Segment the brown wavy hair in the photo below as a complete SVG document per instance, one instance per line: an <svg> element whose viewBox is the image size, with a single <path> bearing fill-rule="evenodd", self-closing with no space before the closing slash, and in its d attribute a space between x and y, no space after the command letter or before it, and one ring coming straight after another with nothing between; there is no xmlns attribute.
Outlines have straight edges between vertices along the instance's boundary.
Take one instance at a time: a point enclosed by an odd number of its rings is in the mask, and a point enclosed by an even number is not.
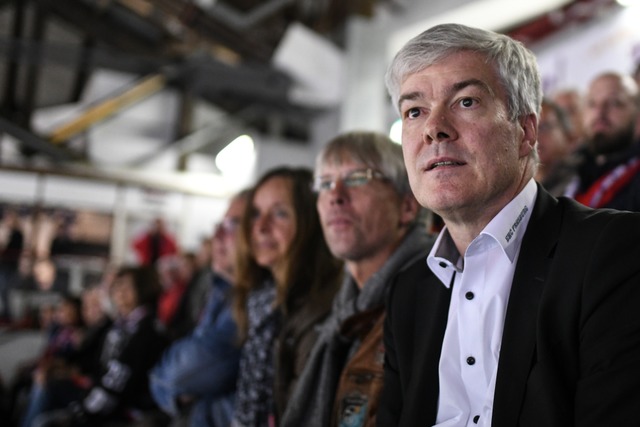
<svg viewBox="0 0 640 427"><path fill-rule="evenodd" d="M253 213L253 202L256 191L269 180L280 177L291 183L290 189L295 213L296 233L287 253L286 270L283 283L276 283L276 291L275 306L285 314L297 308L306 300L312 300L325 286L333 286L337 288L342 271L342 262L332 255L325 241L316 206L317 195L312 191L313 175L312 170L305 168L279 167L265 173L250 192L247 207L242 221L238 245L237 280L234 287L233 312L238 328L239 342L246 340L248 322L246 308L246 303L250 292L266 280L274 279L269 270L258 265L251 253L251 236Z"/></svg>

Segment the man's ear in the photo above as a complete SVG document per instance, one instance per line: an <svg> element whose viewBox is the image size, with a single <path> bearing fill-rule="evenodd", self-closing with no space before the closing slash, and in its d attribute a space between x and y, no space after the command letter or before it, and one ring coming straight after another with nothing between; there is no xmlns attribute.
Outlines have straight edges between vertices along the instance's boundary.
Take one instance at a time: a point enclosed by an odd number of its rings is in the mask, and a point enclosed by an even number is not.
<svg viewBox="0 0 640 427"><path fill-rule="evenodd" d="M414 222L418 214L420 207L415 197L411 194L405 194L401 199L400 224L401 226L405 226Z"/></svg>
<svg viewBox="0 0 640 427"><path fill-rule="evenodd" d="M537 140L538 132L538 117L534 114L529 114L522 117L519 122L523 132L522 138L520 142L519 152L521 157L526 157L530 154L531 150L535 150Z"/></svg>

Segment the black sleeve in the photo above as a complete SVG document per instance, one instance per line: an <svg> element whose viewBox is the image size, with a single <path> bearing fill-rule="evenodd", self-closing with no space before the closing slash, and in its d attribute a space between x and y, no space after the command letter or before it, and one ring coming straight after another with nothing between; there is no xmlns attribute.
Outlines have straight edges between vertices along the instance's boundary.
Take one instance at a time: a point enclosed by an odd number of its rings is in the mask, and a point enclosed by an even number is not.
<svg viewBox="0 0 640 427"><path fill-rule="evenodd" d="M148 388L148 372L161 355L166 343L165 338L155 325L152 317L148 316L140 321L138 327L131 335L124 338L124 342L119 350L113 353L112 357L102 361L104 371L83 402L83 406L88 414L109 414L125 403L129 406L146 409L152 401ZM109 338L105 344L109 345Z"/></svg>

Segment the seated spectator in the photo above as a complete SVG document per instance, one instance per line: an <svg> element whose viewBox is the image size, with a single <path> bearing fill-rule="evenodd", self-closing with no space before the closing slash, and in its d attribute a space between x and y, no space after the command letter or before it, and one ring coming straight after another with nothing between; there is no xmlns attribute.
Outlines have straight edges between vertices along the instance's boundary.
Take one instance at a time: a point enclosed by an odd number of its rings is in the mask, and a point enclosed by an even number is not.
<svg viewBox="0 0 640 427"><path fill-rule="evenodd" d="M195 268L194 277L191 285L189 291L188 313L194 325L198 323L207 300L207 295L209 291L211 281L212 245L212 236L206 236L201 239L199 247L195 254Z"/></svg>
<svg viewBox="0 0 640 427"><path fill-rule="evenodd" d="M158 329L154 314L160 289L157 273L150 267L124 267L119 270L110 289L110 294L116 313L116 317L103 342L98 370L92 373L88 382L78 383L68 379L47 381L34 388L22 425L26 427L37 426L41 427L58 425L69 426L100 426L107 422L132 420L155 407L148 389L148 372L161 354L166 344L165 335Z"/></svg>
<svg viewBox="0 0 640 427"><path fill-rule="evenodd" d="M640 143L637 138L640 112L640 90L635 82L629 75L612 72L605 72L596 76L590 83L586 97L587 101L584 115L587 137L585 144L577 154L581 157L574 178L567 188L565 194L592 208L607 208L640 212Z"/></svg>
<svg viewBox="0 0 640 427"><path fill-rule="evenodd" d="M195 316L195 312L201 313L204 307L202 299L206 299L206 291L209 289L203 289L203 279L197 265L196 255L191 252L186 252L178 255L177 270L177 282L185 284L184 289L172 318L168 326L168 330L172 339L180 338L192 332L199 320L199 316ZM210 285L210 280L205 284ZM209 275L206 276L210 279Z"/></svg>
<svg viewBox="0 0 640 427"><path fill-rule="evenodd" d="M40 326L47 336L45 346L41 354L19 366L12 382L9 404L9 411L12 415L17 413L25 404L26 397L31 389L34 381L41 382L46 378L60 375L67 360L75 350L79 348L83 332L80 311L80 302L76 297L66 296L54 304L43 304L40 308Z"/></svg>
<svg viewBox="0 0 640 427"><path fill-rule="evenodd" d="M295 169L283 167L269 171L258 181L249 198L249 206L241 227L241 255L238 259L238 283L235 288L234 313L243 344L233 425L257 427L274 425L278 406L283 405L305 364L309 352L317 337L316 325L325 318L330 310L332 300L338 287L343 265L331 255L323 236L316 208L316 196L312 189L313 178L310 169Z"/></svg>
<svg viewBox="0 0 640 427"><path fill-rule="evenodd" d="M198 325L191 334L173 343L165 352L150 374L150 386L153 397L160 408L174 419L188 419L188 424L193 427L227 427L230 423L233 406L240 351L237 341L237 332L236 325L232 317L229 301L229 292L235 280L235 264L237 228L246 204L246 193L242 193L232 200L221 223L217 225L212 242L212 250L215 255L210 268L212 272L207 304Z"/></svg>
<svg viewBox="0 0 640 427"><path fill-rule="evenodd" d="M382 339L386 297L396 278L403 271L413 271L415 280L420 282L428 270L424 260L434 240L427 233L423 218L425 213L419 206L410 188L401 147L382 134L371 132L351 132L339 135L327 143L316 159L316 179L314 187L318 193L317 208L326 240L333 255L345 261L344 280L333 302L331 314L318 328L319 334L297 383L288 397L279 425L283 427L374 426L382 384L385 344Z"/></svg>
<svg viewBox="0 0 640 427"><path fill-rule="evenodd" d="M187 316L179 311L185 297L188 285L188 281L181 273L181 264L182 260L180 255L167 255L159 259L155 265L159 274L162 291L159 298L157 310L157 317L167 330L170 338L172 340L178 337L177 327L184 320L179 316Z"/></svg>
<svg viewBox="0 0 640 427"><path fill-rule="evenodd" d="M585 103L583 95L577 89L563 89L554 93L552 99L565 113L570 124L571 136L570 150L575 151L581 147L585 141L586 137L586 128L584 123Z"/></svg>
<svg viewBox="0 0 640 427"><path fill-rule="evenodd" d="M50 328L50 332L44 352L37 364L35 376L48 376L53 374L58 366L65 364L68 359L80 346L84 333L81 312L81 302L79 298L67 295L57 304Z"/></svg>
<svg viewBox="0 0 640 427"><path fill-rule="evenodd" d="M534 179L544 186L546 190L556 197L563 195L565 189L571 180L577 163L577 158L572 154L571 139L571 125L564 110L552 101L543 99L539 122L538 141L539 165Z"/></svg>
<svg viewBox="0 0 640 427"><path fill-rule="evenodd" d="M88 381L92 373L100 371L100 356L102 352L102 347L108 332L112 325L112 320L105 310L106 305L103 301L106 296L103 291L99 286L90 286L83 291L81 296L82 304L82 317L85 327L82 340L79 345L77 350L71 353L67 359L69 366L70 375L76 378L77 382Z"/></svg>

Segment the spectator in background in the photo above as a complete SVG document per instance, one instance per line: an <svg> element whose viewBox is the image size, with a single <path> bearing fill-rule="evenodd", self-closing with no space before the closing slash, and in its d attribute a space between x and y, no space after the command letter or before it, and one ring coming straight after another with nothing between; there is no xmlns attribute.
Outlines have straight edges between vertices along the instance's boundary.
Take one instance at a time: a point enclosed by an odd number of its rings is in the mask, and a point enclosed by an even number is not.
<svg viewBox="0 0 640 427"><path fill-rule="evenodd" d="M45 346L41 353L34 360L30 360L19 367L14 377L11 389L10 411L17 414L24 405L25 398L32 388L37 388L50 378L56 378L62 376L68 361L79 347L84 334L81 315L80 299L69 295L65 295L50 307L47 303L41 306L42 326L47 336ZM51 318L46 321L46 315L51 310Z"/></svg>
<svg viewBox="0 0 640 427"><path fill-rule="evenodd" d="M427 234L420 209L410 189L400 147L384 135L368 132L355 132L341 135L329 142L317 157L314 188L318 193L317 205L324 234L332 253L345 261L346 273L339 292L334 300L331 314L320 327L319 336L299 379L288 399L280 427L369 426L374 424L382 382L384 347L382 341L385 297L396 275L407 269L415 272L415 279L420 280L428 271L424 260L433 242Z"/></svg>
<svg viewBox="0 0 640 427"><path fill-rule="evenodd" d="M640 211L640 143L635 137L636 128L640 111L640 102L638 86L630 76L612 72L599 74L591 83L588 90L585 114L585 121L587 136L585 146L579 153L582 158L578 164L576 173L565 194L594 209L605 207L623 210Z"/></svg>
<svg viewBox="0 0 640 427"><path fill-rule="evenodd" d="M0 323L10 323L12 319L10 294L12 289L19 279L19 266L20 260L24 247L24 235L21 228L20 219L18 213L10 209L4 209L1 228L5 235L0 237Z"/></svg>
<svg viewBox="0 0 640 427"><path fill-rule="evenodd" d="M201 239L200 245L195 257L196 261L196 267L192 286L189 292L188 313L189 317L194 325L198 323L207 300L207 296L210 290L211 285L212 261L213 263L212 255L213 239L210 235Z"/></svg>
<svg viewBox="0 0 640 427"><path fill-rule="evenodd" d="M133 241L133 248L138 258L139 263L146 265L154 265L162 256L174 255L178 253L178 247L174 237L169 232L166 227L165 221L161 218L156 218L149 229L139 236Z"/></svg>
<svg viewBox="0 0 640 427"><path fill-rule="evenodd" d="M107 333L101 349L100 364L97 371L92 373L89 381L78 383L66 379L62 381L50 381L33 395L23 423L23 427L44 427L62 424L69 427L84 426L97 427L109 422L137 419L141 414L155 407L148 388L148 372L160 356L166 344L166 338L157 326L154 314L160 287L156 271L150 267L127 267L120 268L109 291L116 313L113 324Z"/></svg>
<svg viewBox="0 0 640 427"><path fill-rule="evenodd" d="M172 340L179 336L178 325L184 320L179 317L185 314L179 311L189 283L182 273L181 268L181 254L163 256L156 262L156 268L159 273L161 283L163 290L158 300L157 317L167 330Z"/></svg>
<svg viewBox="0 0 640 427"><path fill-rule="evenodd" d="M281 167L269 171L262 176L250 194L248 208L241 227L240 254L238 261L238 282L235 288L234 310L242 346L234 424L238 426L263 427L275 425L276 403L285 404L306 362L308 354L317 337L317 325L328 313L342 273L342 264L332 256L323 237L316 207L316 196L312 190L312 173L309 169Z"/></svg>
<svg viewBox="0 0 640 427"><path fill-rule="evenodd" d="M236 279L236 270L235 265L237 232L247 201L247 192L243 192L232 199L222 221L216 225L212 241L212 260L208 299L200 321L194 331L189 335L173 343L165 352L150 374L150 387L154 398L160 408L174 419L187 418L189 427L226 427L230 425L233 409L240 352L240 347L237 341L237 329L231 314L230 291Z"/></svg>
<svg viewBox="0 0 640 427"><path fill-rule="evenodd" d="M574 172L576 160L572 155L571 142L571 125L564 110L552 101L543 98L538 131L538 141L539 165L534 179L540 183L553 195L557 197L563 194Z"/></svg>
<svg viewBox="0 0 640 427"><path fill-rule="evenodd" d="M182 337L192 332L196 325L198 320L194 315L195 312L201 313L206 296L205 291L202 287L202 281L201 272L198 267L196 254L191 252L181 253L179 259L178 274L182 281L186 284L186 288L183 294L173 319L170 325L174 338Z"/></svg>
<svg viewBox="0 0 640 427"><path fill-rule="evenodd" d="M100 355L106 334L111 325L111 320L104 311L102 302L103 294L101 289L96 286L91 286L81 292L81 308L78 314L68 306L67 313L61 316L54 311L50 324L71 323L73 318L82 317L83 329L69 336L76 338L77 344L67 348L64 354L57 354L45 365L41 363L39 367L40 372L35 376L35 385L36 391L31 393L32 397L37 396L48 383L53 381L61 383L68 381L74 384L87 384L90 380L90 375L98 371L100 364ZM10 415L14 417L21 413L26 405L24 401L26 400L25 391L15 390L10 405ZM75 298L70 299L75 306ZM64 391L62 387L57 391ZM46 308L42 305L41 310Z"/></svg>
<svg viewBox="0 0 640 427"><path fill-rule="evenodd" d="M577 89L563 89L555 93L551 99L555 103L564 110L570 123L571 134L570 150L575 151L583 145L586 137L586 130L584 120L585 101L583 96Z"/></svg>
<svg viewBox="0 0 640 427"><path fill-rule="evenodd" d="M104 301L106 296L101 288L97 285L92 285L83 290L81 296L81 312L84 325L83 337L77 350L71 353L68 361L74 371L72 375L89 376L93 373L98 371L100 366L100 356L105 338L112 325L112 319L106 311Z"/></svg>
<svg viewBox="0 0 640 427"><path fill-rule="evenodd" d="M81 299L70 295L64 295L56 306L53 321L50 327L50 333L47 342L47 346L43 355L38 364L39 369L47 369L59 359L67 359L79 346L84 334L84 325L81 312Z"/></svg>

